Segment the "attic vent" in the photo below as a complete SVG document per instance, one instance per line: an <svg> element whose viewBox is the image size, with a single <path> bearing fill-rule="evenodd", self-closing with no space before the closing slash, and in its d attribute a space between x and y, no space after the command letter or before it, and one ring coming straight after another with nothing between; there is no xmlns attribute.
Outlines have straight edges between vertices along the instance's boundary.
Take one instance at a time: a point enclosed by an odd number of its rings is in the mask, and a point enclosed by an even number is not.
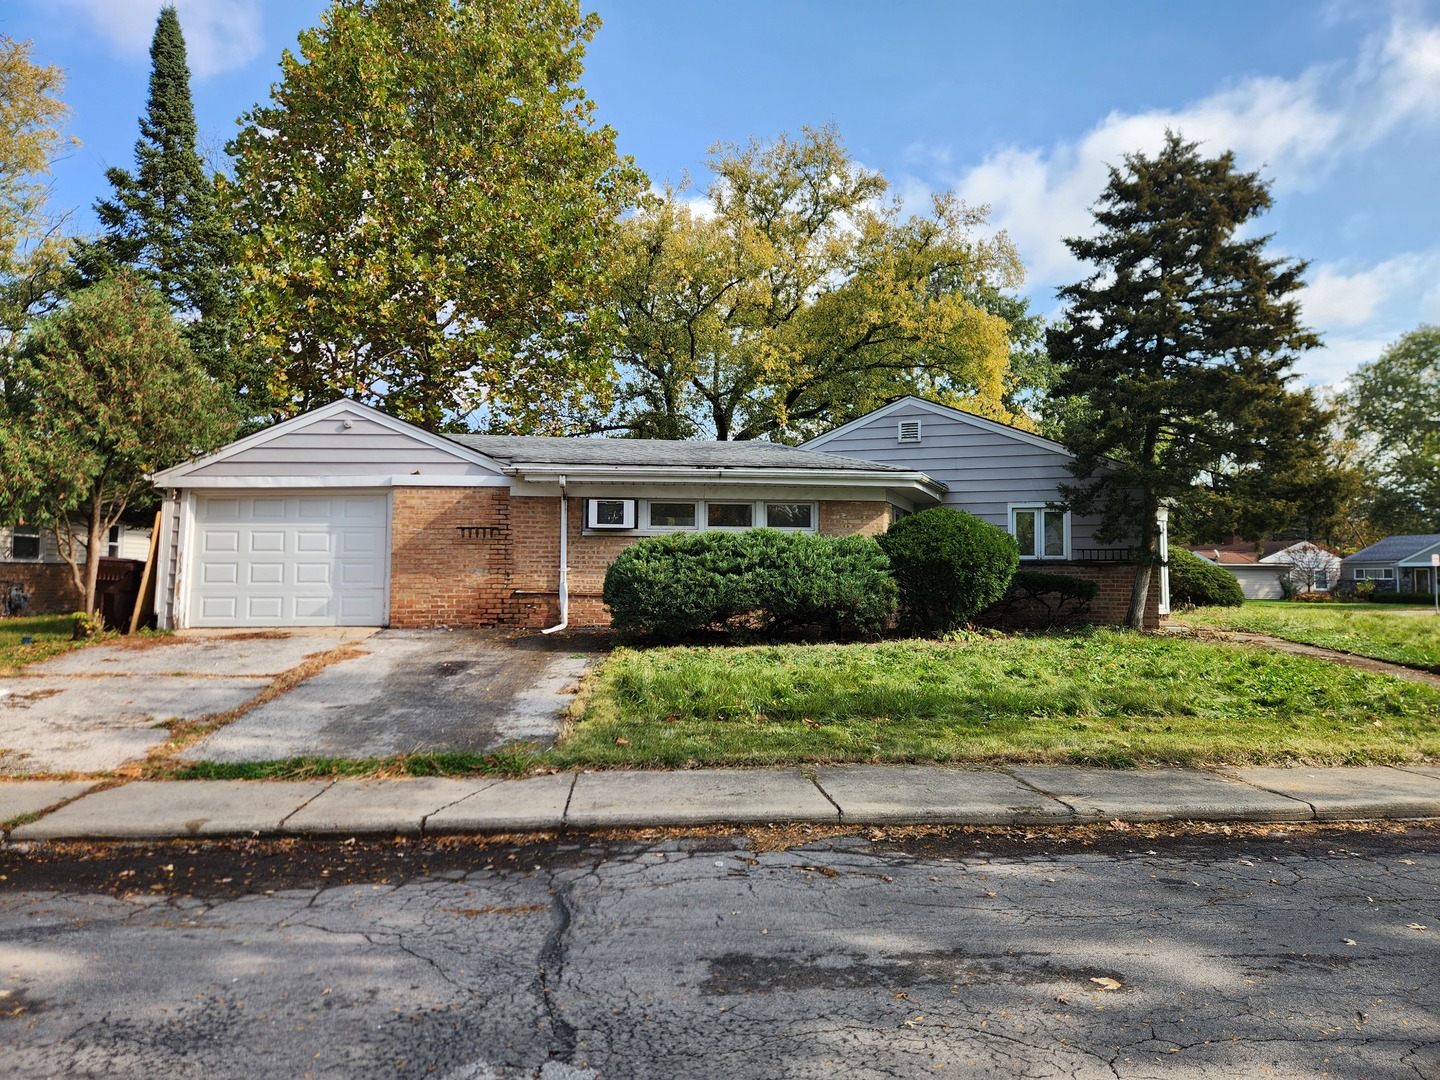
<svg viewBox="0 0 1440 1080"><path fill-rule="evenodd" d="M921 422L917 419L898 422L898 443L921 443Z"/></svg>

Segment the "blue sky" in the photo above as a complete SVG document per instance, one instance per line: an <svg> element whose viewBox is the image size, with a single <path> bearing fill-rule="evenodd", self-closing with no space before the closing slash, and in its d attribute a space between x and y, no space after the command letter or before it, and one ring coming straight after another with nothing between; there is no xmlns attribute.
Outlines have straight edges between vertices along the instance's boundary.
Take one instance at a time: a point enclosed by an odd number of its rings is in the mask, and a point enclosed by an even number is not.
<svg viewBox="0 0 1440 1080"><path fill-rule="evenodd" d="M598 0L603 26L588 53L585 87L629 154L659 183L687 173L703 186L705 154L710 145L833 122L863 165L882 171L900 194L919 208L929 192L954 188L971 203L991 205L993 225L1007 229L1022 254L1035 309L1055 312L1054 288L1084 276L1060 242L1089 228L1088 209L1123 153L1156 149L1167 124L1214 152L1229 149L1272 181L1277 207L1261 222L1277 253L1311 260L1304 312L1328 343L1300 365L1306 381L1331 384L1421 322L1440 321L1440 0L1208 0L1203 4L1143 0L1011 0L1007 3L784 0L677 3L654 0ZM83 143L55 165L54 207L74 209L77 229L93 228L92 202L108 192L103 169L130 165L148 78L148 46L161 0L3 0L0 32L35 42L36 59L66 68L72 133ZM233 133L237 116L268 94L281 52L326 6L321 0L177 0L189 47L201 136L217 151Z"/></svg>

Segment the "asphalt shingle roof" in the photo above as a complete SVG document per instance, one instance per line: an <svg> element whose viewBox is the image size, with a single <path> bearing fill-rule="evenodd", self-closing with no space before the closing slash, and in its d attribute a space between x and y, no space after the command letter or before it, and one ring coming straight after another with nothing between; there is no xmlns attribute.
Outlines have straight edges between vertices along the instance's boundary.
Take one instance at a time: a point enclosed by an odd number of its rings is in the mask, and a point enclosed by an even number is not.
<svg viewBox="0 0 1440 1080"><path fill-rule="evenodd" d="M459 434L447 438L507 465L606 465L628 467L691 467L699 469L736 468L764 468L825 471L844 470L907 473L915 471L902 467L757 441L692 441Z"/></svg>
<svg viewBox="0 0 1440 1080"><path fill-rule="evenodd" d="M1379 562L1398 562L1415 555L1429 547L1440 544L1440 534L1420 534L1388 537L1349 556L1348 561Z"/></svg>

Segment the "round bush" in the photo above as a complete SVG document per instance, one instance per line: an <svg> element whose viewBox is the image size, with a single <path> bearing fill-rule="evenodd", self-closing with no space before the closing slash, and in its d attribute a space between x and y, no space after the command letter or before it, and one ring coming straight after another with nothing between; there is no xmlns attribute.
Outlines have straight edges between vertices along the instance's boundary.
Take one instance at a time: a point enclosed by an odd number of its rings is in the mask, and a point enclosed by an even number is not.
<svg viewBox="0 0 1440 1080"><path fill-rule="evenodd" d="M890 561L891 571L899 587L902 627L910 632L932 634L958 628L1004 595L1019 564L1017 543L1008 533L967 513L937 506L899 520L878 541Z"/></svg>
<svg viewBox="0 0 1440 1080"><path fill-rule="evenodd" d="M1240 606L1244 601L1243 591L1234 575L1186 550L1172 547L1169 552L1170 593L1172 605L1203 606Z"/></svg>
<svg viewBox="0 0 1440 1080"><path fill-rule="evenodd" d="M619 632L673 642L709 629L743 634L812 628L829 637L869 636L879 632L895 610L897 590L884 555L875 540L863 537L831 538L759 529L738 533L711 531L647 538L623 550L607 571L602 595Z"/></svg>

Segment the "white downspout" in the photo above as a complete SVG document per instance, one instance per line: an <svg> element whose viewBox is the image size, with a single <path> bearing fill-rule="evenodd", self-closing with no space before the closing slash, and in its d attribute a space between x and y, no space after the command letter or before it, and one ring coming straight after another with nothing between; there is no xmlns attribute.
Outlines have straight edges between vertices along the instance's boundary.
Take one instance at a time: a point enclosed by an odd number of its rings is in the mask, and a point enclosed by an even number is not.
<svg viewBox="0 0 1440 1080"><path fill-rule="evenodd" d="M1157 522L1159 531L1158 542L1158 551L1160 559L1160 592L1158 613L1163 616L1169 616L1171 603L1168 555L1168 509L1162 507L1157 512Z"/></svg>
<svg viewBox="0 0 1440 1080"><path fill-rule="evenodd" d="M566 491L566 476L562 474L558 477L560 489L559 549L559 624L542 629L541 633L550 634L566 629L568 625L568 502Z"/></svg>

